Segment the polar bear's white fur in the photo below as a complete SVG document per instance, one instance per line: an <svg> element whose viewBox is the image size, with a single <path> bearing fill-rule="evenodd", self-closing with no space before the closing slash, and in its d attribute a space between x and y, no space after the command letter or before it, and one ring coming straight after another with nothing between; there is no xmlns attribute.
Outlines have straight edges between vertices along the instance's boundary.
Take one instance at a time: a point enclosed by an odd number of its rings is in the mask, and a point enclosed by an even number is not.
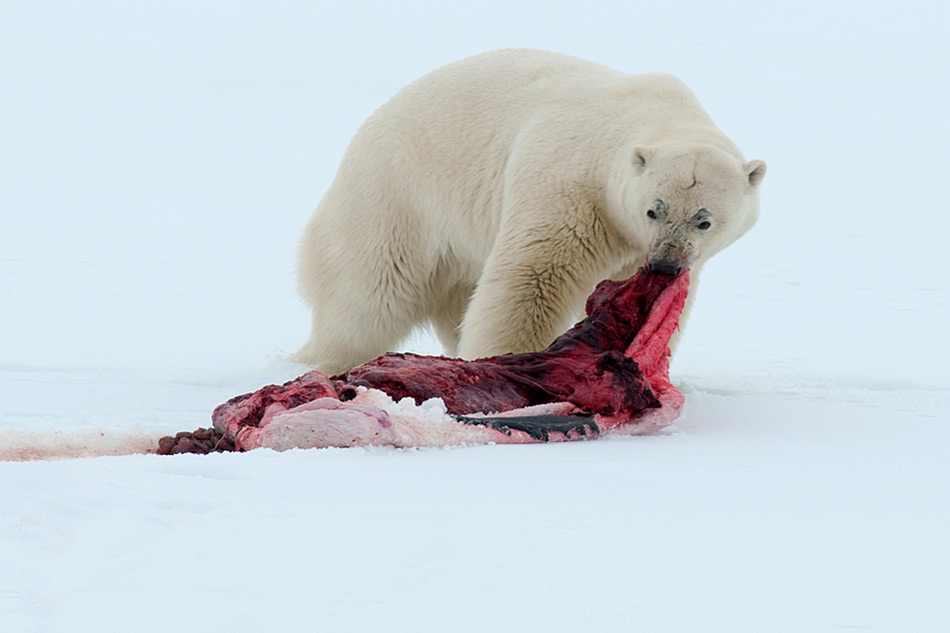
<svg viewBox="0 0 950 633"><path fill-rule="evenodd" d="M646 261L661 271L691 268L693 290L702 263L750 229L758 215L758 185L766 171L763 161L746 162L738 148L713 123L690 90L675 77L659 74L629 75L580 59L543 51L512 49L481 54L440 68L402 89L363 124L350 144L335 179L306 228L299 251L298 288L313 310L313 332L297 358L333 375L391 350L417 325L431 322L448 353L467 358L542 349L573 322L596 283L605 278L626 278Z"/></svg>

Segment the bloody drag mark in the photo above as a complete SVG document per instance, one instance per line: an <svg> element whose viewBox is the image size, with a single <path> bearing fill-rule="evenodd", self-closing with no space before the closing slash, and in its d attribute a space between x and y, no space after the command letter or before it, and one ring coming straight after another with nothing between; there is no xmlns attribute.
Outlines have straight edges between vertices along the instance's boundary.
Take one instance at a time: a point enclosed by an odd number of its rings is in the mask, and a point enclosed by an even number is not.
<svg viewBox="0 0 950 633"><path fill-rule="evenodd" d="M669 340L678 323L688 289L688 272L674 278L643 269L624 282L602 281L587 300L587 317L541 352L503 355L471 361L406 354L387 354L338 376L328 377L315 370L283 385L271 385L221 404L213 413L214 430L235 446L218 441L211 450L242 450L264 445L274 448L375 445L422 446L494 442L503 443L559 441L595 437L606 432L630 433L647 432L666 425L678 414L683 398L668 380ZM200 448L188 432L162 440L159 452L198 452ZM433 409L434 398L441 399L444 409Z"/></svg>

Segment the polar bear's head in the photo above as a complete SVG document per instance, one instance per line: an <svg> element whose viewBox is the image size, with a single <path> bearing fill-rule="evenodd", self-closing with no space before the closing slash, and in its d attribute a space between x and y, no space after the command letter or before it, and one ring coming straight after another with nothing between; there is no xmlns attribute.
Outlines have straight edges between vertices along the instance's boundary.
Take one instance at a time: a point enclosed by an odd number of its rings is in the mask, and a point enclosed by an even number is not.
<svg viewBox="0 0 950 633"><path fill-rule="evenodd" d="M618 191L619 199L613 205L619 230L632 242L642 248L652 271L674 275L696 263L701 263L737 239L753 226L758 216L758 186L765 174L766 164L757 159L744 163L733 154L713 146L691 143L635 147Z"/></svg>

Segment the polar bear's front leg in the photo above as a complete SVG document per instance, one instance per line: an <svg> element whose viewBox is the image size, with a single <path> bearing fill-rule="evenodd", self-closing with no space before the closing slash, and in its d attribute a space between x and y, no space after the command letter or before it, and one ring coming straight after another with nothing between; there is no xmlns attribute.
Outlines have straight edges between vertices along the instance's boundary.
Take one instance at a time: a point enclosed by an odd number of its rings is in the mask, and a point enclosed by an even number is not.
<svg viewBox="0 0 950 633"><path fill-rule="evenodd" d="M569 325L570 312L561 287L559 272L539 269L498 266L499 270L488 269L473 297L462 324L462 332L458 350L460 358L473 359L509 353L537 351L545 347Z"/></svg>
<svg viewBox="0 0 950 633"><path fill-rule="evenodd" d="M603 274L597 265L596 249L587 235L591 231L547 226L536 231L526 226L496 243L463 319L458 353L461 358L471 359L509 353L538 351L546 347L581 315L584 300Z"/></svg>

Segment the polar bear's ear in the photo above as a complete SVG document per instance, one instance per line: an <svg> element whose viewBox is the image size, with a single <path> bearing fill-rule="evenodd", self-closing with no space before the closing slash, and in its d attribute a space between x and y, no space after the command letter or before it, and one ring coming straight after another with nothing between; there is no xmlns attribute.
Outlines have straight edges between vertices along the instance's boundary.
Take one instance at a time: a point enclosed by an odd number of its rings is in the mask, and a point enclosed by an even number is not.
<svg viewBox="0 0 950 633"><path fill-rule="evenodd" d="M753 187L758 185L764 177L767 167L765 162L761 160L753 160L748 162L743 166L743 170L747 176L749 182Z"/></svg>
<svg viewBox="0 0 950 633"><path fill-rule="evenodd" d="M641 170L645 167L647 163L652 157L654 152L653 148L642 145L638 145L633 148L632 161L634 167Z"/></svg>

